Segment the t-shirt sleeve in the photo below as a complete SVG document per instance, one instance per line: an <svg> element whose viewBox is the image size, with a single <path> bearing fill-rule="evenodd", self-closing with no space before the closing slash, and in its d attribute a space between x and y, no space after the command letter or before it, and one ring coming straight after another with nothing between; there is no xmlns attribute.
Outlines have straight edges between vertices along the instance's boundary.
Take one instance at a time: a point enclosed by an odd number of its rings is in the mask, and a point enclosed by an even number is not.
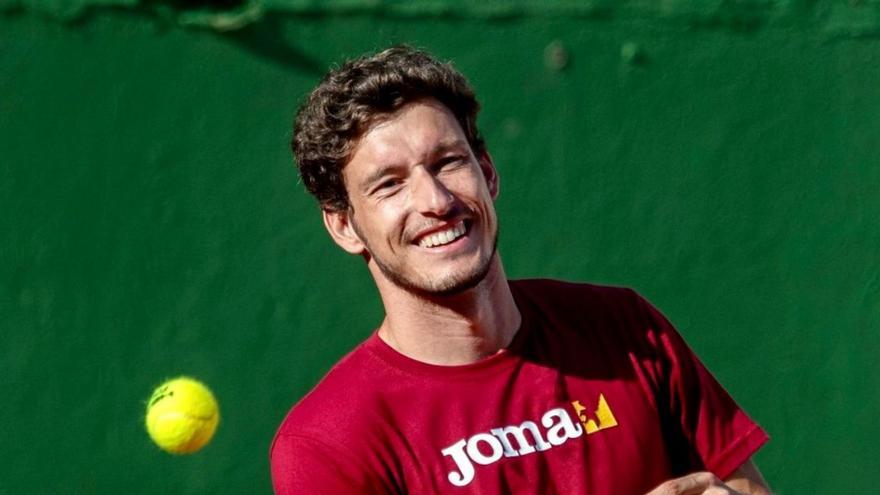
<svg viewBox="0 0 880 495"><path fill-rule="evenodd" d="M662 421L674 468L683 473L703 469L709 470L722 479L727 478L756 452L769 438L764 430L749 418L699 360L668 320L648 302L639 296L638 301L648 325L648 339L655 352L655 375L658 379L655 399Z"/></svg>
<svg viewBox="0 0 880 495"><path fill-rule="evenodd" d="M304 436L285 434L278 434L274 440L270 454L271 473L274 492L278 495L336 495L345 493L372 494L384 494L389 492L371 472L354 459L341 450L335 449L317 440Z"/></svg>

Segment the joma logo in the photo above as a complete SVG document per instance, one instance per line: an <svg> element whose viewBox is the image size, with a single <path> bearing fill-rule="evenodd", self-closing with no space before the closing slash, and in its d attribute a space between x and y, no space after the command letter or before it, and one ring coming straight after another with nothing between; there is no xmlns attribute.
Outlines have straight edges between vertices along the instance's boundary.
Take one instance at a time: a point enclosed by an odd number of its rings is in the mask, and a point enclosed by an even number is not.
<svg viewBox="0 0 880 495"><path fill-rule="evenodd" d="M593 419L586 414L587 408L578 401L571 402L578 422L573 421L566 408L555 408L548 411L541 417L540 423L544 430L532 421L526 421L518 425L511 425L491 429L487 432L478 433L466 439L461 439L441 451L442 455L450 457L457 468L448 473L448 480L455 486L466 486L475 478L475 465L489 465L498 461L503 457L515 457L548 450L564 443L570 439L581 437L584 433L588 435L616 426L617 422L604 396L600 394Z"/></svg>

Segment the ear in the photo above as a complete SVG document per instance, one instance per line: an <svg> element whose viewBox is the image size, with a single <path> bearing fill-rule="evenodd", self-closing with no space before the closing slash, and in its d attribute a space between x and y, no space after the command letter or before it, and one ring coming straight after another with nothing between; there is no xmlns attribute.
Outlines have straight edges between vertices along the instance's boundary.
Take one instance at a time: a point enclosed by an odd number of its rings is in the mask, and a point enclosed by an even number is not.
<svg viewBox="0 0 880 495"><path fill-rule="evenodd" d="M500 191L499 184L500 181L492 159L488 151L483 151L477 158L482 172L486 181L490 194L493 200L497 198Z"/></svg>
<svg viewBox="0 0 880 495"><path fill-rule="evenodd" d="M332 210L322 209L322 214L325 227L335 243L348 253L353 254L362 254L366 251L366 246L355 230L351 220L349 210Z"/></svg>

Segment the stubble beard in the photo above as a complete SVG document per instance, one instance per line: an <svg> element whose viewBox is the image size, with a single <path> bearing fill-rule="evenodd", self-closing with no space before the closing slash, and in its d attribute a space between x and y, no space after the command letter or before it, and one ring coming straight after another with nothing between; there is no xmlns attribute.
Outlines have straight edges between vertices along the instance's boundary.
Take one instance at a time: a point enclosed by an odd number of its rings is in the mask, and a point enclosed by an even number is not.
<svg viewBox="0 0 880 495"><path fill-rule="evenodd" d="M385 277L396 286L409 292L429 297L446 297L459 294L477 286L488 274L497 251L499 232L497 224L493 234L492 247L488 255L481 256L476 265L466 273L458 274L447 274L440 278L430 279L411 273L404 267L390 263L375 255L375 252L360 233L355 223L351 224L364 243L372 259Z"/></svg>

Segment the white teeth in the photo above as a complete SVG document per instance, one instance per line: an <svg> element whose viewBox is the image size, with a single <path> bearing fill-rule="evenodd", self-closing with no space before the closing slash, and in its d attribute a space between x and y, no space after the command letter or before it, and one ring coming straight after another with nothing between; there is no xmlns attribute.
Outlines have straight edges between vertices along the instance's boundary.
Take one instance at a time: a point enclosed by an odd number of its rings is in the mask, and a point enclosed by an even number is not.
<svg viewBox="0 0 880 495"><path fill-rule="evenodd" d="M435 246L447 244L459 238L465 233L466 229L463 221L460 221L450 229L432 234L421 239L419 242L419 247L435 247Z"/></svg>

